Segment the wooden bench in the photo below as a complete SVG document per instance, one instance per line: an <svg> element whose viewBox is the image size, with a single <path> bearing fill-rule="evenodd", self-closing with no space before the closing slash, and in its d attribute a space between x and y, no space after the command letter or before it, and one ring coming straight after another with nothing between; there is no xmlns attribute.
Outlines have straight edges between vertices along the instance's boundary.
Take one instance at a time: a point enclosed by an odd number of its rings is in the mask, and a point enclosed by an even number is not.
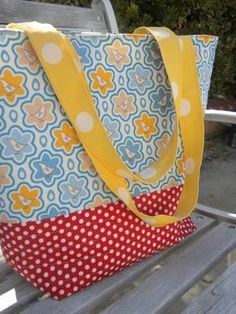
<svg viewBox="0 0 236 314"><path fill-rule="evenodd" d="M60 313L72 314L79 313L121 313L125 314L140 313L175 313L174 307L177 301L207 273L230 253L236 246L236 214L227 213L201 205L199 205L197 211L191 216L199 229L179 245L143 261L86 289L60 302L54 300L41 292L25 281L4 262L4 258L0 256L0 312L5 313L49 314ZM15 0L0 0L0 23L3 27L10 22L18 22L35 20L41 22L48 22L59 28L87 30L85 31L118 32L118 28L113 10L108 0L93 1L91 8L81 8L58 5ZM223 275L197 298L195 302L185 309L184 313L236 313L236 264L234 263ZM220 121L236 123L235 115L229 117L222 112L220 118L219 113L207 112L206 117L210 119L216 118Z"/></svg>

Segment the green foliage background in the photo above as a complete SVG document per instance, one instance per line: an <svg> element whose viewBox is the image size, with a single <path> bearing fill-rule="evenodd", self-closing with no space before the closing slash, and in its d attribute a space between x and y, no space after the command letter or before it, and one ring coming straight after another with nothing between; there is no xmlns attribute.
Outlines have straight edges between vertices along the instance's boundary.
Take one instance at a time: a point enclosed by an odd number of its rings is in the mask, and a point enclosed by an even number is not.
<svg viewBox="0 0 236 314"><path fill-rule="evenodd" d="M209 34L219 36L219 41L210 92L211 96L219 97L236 98L236 0L128 0L111 0L115 13L117 19L120 32L132 32L134 28L142 25L149 26L165 26L170 28L179 34ZM80 6L90 6L91 0L40 0L38 1Z"/></svg>

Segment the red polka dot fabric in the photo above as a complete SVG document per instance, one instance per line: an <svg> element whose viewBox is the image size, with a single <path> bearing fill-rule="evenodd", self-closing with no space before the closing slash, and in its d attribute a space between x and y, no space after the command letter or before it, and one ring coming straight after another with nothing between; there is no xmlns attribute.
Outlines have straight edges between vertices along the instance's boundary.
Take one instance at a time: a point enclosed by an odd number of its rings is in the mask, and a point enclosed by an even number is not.
<svg viewBox="0 0 236 314"><path fill-rule="evenodd" d="M23 224L0 224L0 243L6 259L24 278L42 291L50 293L52 297L60 300L72 294L145 258L174 245L181 242L186 236L194 231L195 226L189 217L179 222L160 228L152 227L138 218L121 202L117 202L55 218ZM182 186L167 189L162 191L140 196L135 199L138 208L146 213L153 215L163 213L173 215L176 209Z"/></svg>

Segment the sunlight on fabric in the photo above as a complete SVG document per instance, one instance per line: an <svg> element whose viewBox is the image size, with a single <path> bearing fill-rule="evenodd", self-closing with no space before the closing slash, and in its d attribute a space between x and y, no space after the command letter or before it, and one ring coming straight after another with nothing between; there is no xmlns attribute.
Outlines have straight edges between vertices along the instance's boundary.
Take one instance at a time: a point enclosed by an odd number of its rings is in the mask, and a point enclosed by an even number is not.
<svg viewBox="0 0 236 314"><path fill-rule="evenodd" d="M13 304L17 302L16 294L15 289L12 289L8 291L0 296L0 312L6 309L12 305Z"/></svg>

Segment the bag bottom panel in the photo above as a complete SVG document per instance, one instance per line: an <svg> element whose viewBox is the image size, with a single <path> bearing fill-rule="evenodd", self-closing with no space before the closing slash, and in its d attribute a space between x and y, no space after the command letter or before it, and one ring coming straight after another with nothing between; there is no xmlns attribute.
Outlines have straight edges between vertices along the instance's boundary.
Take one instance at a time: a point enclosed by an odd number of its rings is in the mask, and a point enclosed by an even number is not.
<svg viewBox="0 0 236 314"><path fill-rule="evenodd" d="M60 300L141 260L176 244L181 242L184 238L195 230L195 226L189 217L177 223L171 224L161 228L152 227L138 218L121 202L117 202L67 215L35 222L29 222L25 224L0 224L0 243L7 262L11 264L15 270L19 272L21 276L45 293L49 293L53 297ZM173 214L177 206L182 186L165 189L161 192L155 192L136 198L137 207L150 214L160 213Z"/></svg>

